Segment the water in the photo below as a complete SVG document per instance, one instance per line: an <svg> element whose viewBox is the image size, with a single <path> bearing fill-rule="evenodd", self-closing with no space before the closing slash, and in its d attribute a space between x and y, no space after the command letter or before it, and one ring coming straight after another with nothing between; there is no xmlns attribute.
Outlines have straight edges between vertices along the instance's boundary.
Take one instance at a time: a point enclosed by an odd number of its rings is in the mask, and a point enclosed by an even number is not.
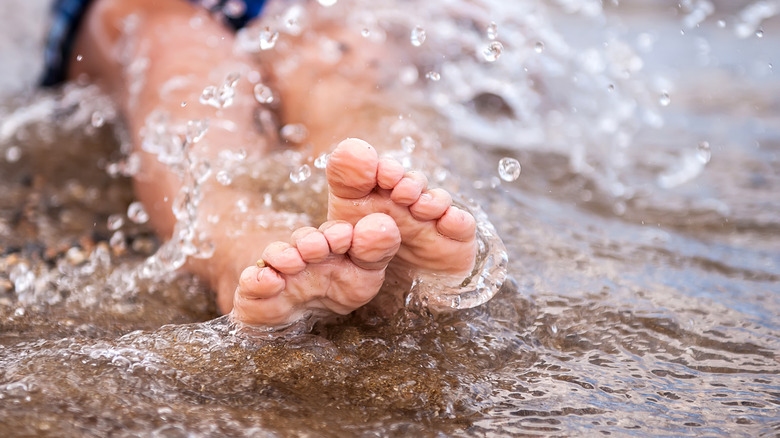
<svg viewBox="0 0 780 438"><path fill-rule="evenodd" d="M488 304L456 313L403 310L384 317L368 307L341 321L320 323L304 334L295 326L285 338L238 331L217 315L206 285L164 267L180 263L175 246L161 245L147 224L138 223L128 177L133 167L109 103L94 90L70 86L62 92L31 94L16 66L36 62L25 45L3 53L3 82L13 83L0 102L0 430L3 436L217 436L391 436L631 435L702 436L776 436L780 430L779 342L780 288L779 108L780 84L775 72L779 27L775 2L689 1L671 9L648 2L553 2L486 2L486 8L456 3L445 9L425 3L401 15L385 2L369 2L370 15L342 0L322 10L336 16L351 7L355 33L370 28L370 38L394 38L414 53L414 78L440 72L439 80L400 81L399 87L434 108L449 133L445 167L428 167L431 180L476 200L495 225L509 252L509 280ZM177 207L185 219L197 205L197 180L225 172L235 184L256 183L264 206L287 206L315 217L321 215L325 156L315 159L289 149L256 166L246 153L227 153L209 169L174 153L162 118L156 150L191 181L192 189ZM408 117L385 126L383 134L408 164L422 163L438 146L419 126L434 126ZM297 32L307 23L299 11L285 11L284 23L268 22L270 32ZM502 184L496 165L505 156L523 164L521 177ZM209 246L183 228L176 233L191 250L207 258ZM496 37L505 45L500 60L486 64L481 52ZM410 32L424 22L426 44L410 48ZM311 163L307 180L294 184L289 173ZM18 2L19 18L41 9L35 2ZM3 29L25 32L16 16ZM403 145L405 137L414 139L414 149ZM130 169L111 172L117 162Z"/></svg>

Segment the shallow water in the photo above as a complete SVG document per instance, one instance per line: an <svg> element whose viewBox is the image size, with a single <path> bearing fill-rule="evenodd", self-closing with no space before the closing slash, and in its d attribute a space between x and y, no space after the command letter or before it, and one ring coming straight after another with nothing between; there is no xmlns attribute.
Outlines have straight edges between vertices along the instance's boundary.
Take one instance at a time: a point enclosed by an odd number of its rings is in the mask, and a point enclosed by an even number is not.
<svg viewBox="0 0 780 438"><path fill-rule="evenodd" d="M447 150L449 175L444 182L479 202L494 224L509 250L509 279L492 301L478 308L438 315L402 310L387 318L363 309L343 321L316 325L312 332L279 339L239 332L217 315L207 289L192 278L158 271L149 279L140 267L160 246L148 228L126 217L132 194L128 178L115 175L127 161L116 138L110 104L94 90L72 87L55 93L11 94L1 103L0 158L0 429L4 436L189 436L556 435L776 436L780 431L780 367L777 356L780 332L780 160L780 81L775 73L780 26L776 15L746 31L745 5L716 2L710 15L704 2L685 2L678 9L640 2L601 9L600 2L449 3L447 8L419 8L418 15L398 17L374 3L372 14L349 16L376 37L382 17L409 32L419 24L427 32L417 61L421 75L411 87L437 109L457 135ZM295 205L317 191L322 172L315 168L306 188L287 181L274 200ZM523 170L515 181L500 180L496 167L503 157L517 158ZM492 63L483 56L491 20L504 49ZM295 169L290 157L281 156L279 168ZM424 79L424 72L438 72L439 80Z"/></svg>

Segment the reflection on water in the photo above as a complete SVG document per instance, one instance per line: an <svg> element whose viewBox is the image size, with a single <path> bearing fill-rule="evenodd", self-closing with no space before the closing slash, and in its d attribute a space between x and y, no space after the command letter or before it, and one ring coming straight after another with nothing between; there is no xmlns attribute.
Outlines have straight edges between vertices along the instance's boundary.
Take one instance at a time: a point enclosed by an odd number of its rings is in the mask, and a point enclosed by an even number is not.
<svg viewBox="0 0 780 438"><path fill-rule="evenodd" d="M778 20L757 2L748 7L697 0L669 10L639 3L602 10L597 2L560 1L553 7L531 1L479 6L456 3L438 12L425 7L413 18L373 4L372 12L348 15L359 33L375 38L387 23L402 27L405 41L419 50L419 75L402 74L400 82L414 88L451 122L458 138L447 150L453 180L490 215L510 254L509 280L495 298L482 307L433 317L425 312L400 311L389 318L365 308L341 321L318 324L311 333L280 339L246 336L217 316L207 289L192 278L168 273L152 278L134 274L160 246L148 227L126 217L132 194L127 178L133 163L116 147L111 107L91 89L78 89L4 100L0 128L0 414L3 436L145 436L544 435L776 436L780 431L778 364L780 297L779 99L780 84L775 73ZM315 162L305 189L286 181L301 157L280 156L267 167L282 169L271 183L298 188L301 199L321 193L322 170ZM515 178L498 178L501 158L516 159L523 171ZM483 53L495 40L502 43L501 55L488 60ZM274 202L301 204L294 194L275 193ZM425 80L427 71L440 75L437 81Z"/></svg>

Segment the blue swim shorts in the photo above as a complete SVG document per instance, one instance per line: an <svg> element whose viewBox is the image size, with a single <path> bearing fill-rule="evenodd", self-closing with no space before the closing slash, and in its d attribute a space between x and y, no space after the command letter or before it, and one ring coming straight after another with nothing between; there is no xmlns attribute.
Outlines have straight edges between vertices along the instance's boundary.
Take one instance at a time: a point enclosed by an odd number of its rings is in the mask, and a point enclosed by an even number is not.
<svg viewBox="0 0 780 438"><path fill-rule="evenodd" d="M56 85L65 81L68 67L67 63L71 56L76 33L89 5L94 0L55 0L52 7L52 23L47 38L44 53L45 64L41 84L46 87ZM189 0L190 2L201 6L214 13L221 12L227 25L236 30L244 26L252 19L260 15L266 0Z"/></svg>

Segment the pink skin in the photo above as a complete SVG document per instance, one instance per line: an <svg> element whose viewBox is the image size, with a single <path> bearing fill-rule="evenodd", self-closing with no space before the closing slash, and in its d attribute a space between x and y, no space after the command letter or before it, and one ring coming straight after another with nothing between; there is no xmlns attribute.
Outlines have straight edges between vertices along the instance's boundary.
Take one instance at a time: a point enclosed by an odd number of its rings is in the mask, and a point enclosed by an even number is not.
<svg viewBox="0 0 780 438"><path fill-rule="evenodd" d="M200 214L205 218L215 214L222 215L218 227L203 220L197 230L215 244L215 253L209 260L189 258L186 269L206 280L217 293L217 304L222 312L233 312L233 319L251 324L274 325L292 322L308 310L323 309L346 314L374 298L386 277L403 286L420 273L461 280L471 271L476 252L474 217L452 206L450 194L438 189L428 189L426 177L416 172L406 173L398 161L378 158L375 149L360 140L346 140L333 152L327 171L331 192L329 198L329 221L317 230L306 226L291 233L287 226L247 228L242 235L230 232L245 225L243 219L229 212L241 201L256 195L209 180L203 184ZM233 52L234 34L189 2L173 0L95 0L90 6L76 39L68 77L91 79L116 98L142 166L133 179L135 193L150 214L150 224L162 239L170 238L176 223L170 204L182 188L176 172L143 148L145 120L156 110L168 114L172 122L211 119L208 137L190 150L193 158L212 161L224 149L255 145L248 152L260 156L270 152L273 144L256 131L253 115L256 105L249 81L240 80L232 107L216 110L209 106L182 102L197 102L205 84L223 80L228 73L260 69L255 58ZM295 40L299 66L275 82L272 68L283 60L266 53L261 60L269 71L268 77L283 101L280 117L286 123L303 123L310 129L309 141L318 153L328 150L334 141L359 132L375 136L383 111L372 106L382 96L380 61L401 59L402 55L384 44L375 44L337 24L325 21L309 29L348 46L337 70L322 60L318 38L302 37ZM188 79L165 93L160 92L172 77ZM261 256L268 267L246 266ZM264 213L251 205L247 216ZM308 7L315 11L320 6L313 2ZM193 31L194 17L201 24ZM134 66L145 66L141 75ZM292 243L271 243L281 239Z"/></svg>
<svg viewBox="0 0 780 438"><path fill-rule="evenodd" d="M342 220L353 223L369 213L380 212L389 215L397 224L401 234L401 245L396 256L391 262L391 271L402 280L410 281L418 273L433 274L452 277L453 282L460 282L470 273L474 265L477 249L475 220L472 215L452 205L452 197L442 189L427 189L427 177L417 172L405 172L399 161L389 158L379 158L375 149L366 142L356 139L346 139L333 151L328 162L327 175L330 189L328 215L330 220Z"/></svg>
<svg viewBox="0 0 780 438"><path fill-rule="evenodd" d="M400 246L400 233L393 220L387 215L376 213L365 216L353 226L345 221L328 221L317 229L310 227L299 228L291 235L291 243L277 242L268 244L257 266L250 266L242 272L235 294L232 315L234 319L248 324L278 326L300 319L307 310L323 309L340 314L346 314L364 305L376 296L384 281L386 267Z"/></svg>
<svg viewBox="0 0 780 438"><path fill-rule="evenodd" d="M233 301L233 318L248 324L280 325L297 320L308 310L323 309L340 314L346 314L364 305L374 298L383 284L388 265L395 280L407 285L417 273L436 274L460 282L471 272L476 255L475 220L471 215L453 206L451 196L441 189L427 189L427 178L416 172L405 173L400 163L392 159L379 159L375 149L363 140L349 139L340 143L330 156L327 168L329 187L329 220L318 229L303 227L292 233L291 243L277 242L268 245L262 255L262 262L243 271Z"/></svg>

